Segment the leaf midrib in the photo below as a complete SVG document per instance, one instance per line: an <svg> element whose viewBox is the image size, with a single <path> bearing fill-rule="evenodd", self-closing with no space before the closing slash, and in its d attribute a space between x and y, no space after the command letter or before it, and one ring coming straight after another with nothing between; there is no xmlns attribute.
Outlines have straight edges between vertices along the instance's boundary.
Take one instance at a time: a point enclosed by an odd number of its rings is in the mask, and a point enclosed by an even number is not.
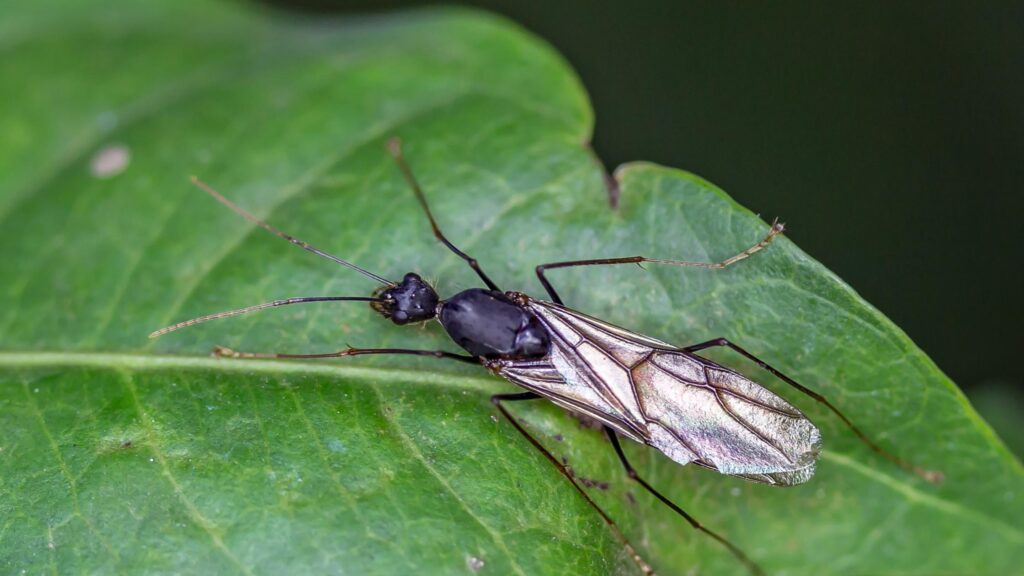
<svg viewBox="0 0 1024 576"><path fill-rule="evenodd" d="M483 378L447 371L435 371L269 360L251 360L241 361L197 356L126 353L107 353L35 351L15 352L0 352L0 368L28 368L69 367L153 371L176 369L203 370L226 373L309 375L327 376L342 379L394 383L491 393L499 392L504 383L497 378ZM921 491L911 484L859 462L845 454L829 450L822 450L822 459L830 461L900 494L910 502L970 521L995 527L1009 540L1024 543L1024 531L990 515L936 495Z"/></svg>
<svg viewBox="0 0 1024 576"><path fill-rule="evenodd" d="M237 360L195 356L128 353L32 351L18 352L0 352L0 368L24 368L69 367L154 371L175 369L206 370L223 373L273 374L332 376L341 379L353 379L427 386L439 386L459 390L471 390L492 393L501 391L495 385L503 381L495 379L475 377L448 371L427 371L419 370L272 360Z"/></svg>

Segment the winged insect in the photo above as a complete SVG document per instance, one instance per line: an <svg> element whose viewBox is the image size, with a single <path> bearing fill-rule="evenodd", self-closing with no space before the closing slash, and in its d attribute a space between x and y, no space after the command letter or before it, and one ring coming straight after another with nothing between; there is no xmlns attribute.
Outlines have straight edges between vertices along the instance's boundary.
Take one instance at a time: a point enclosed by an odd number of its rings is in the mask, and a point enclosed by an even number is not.
<svg viewBox="0 0 1024 576"><path fill-rule="evenodd" d="M812 478L821 445L820 431L796 407L752 380L697 353L713 347L730 348L790 386L827 407L870 449L893 463L934 483L942 476L909 463L874 443L826 398L800 384L725 337L681 347L624 329L567 307L547 277L548 270L571 267L650 263L713 269L727 268L765 248L784 228L776 221L760 241L720 262L695 262L639 256L555 262L536 266L536 275L548 294L548 301L513 291L502 291L474 258L461 251L442 232L417 181L402 154L400 140L391 139L388 148L422 208L438 241L467 263L487 288L470 288L443 300L429 283L411 271L398 283L359 267L272 227L238 206L198 179L192 181L210 196L254 224L306 250L345 266L381 284L371 297L327 296L289 298L186 320L151 333L152 338L212 319L229 317L278 306L327 301L363 301L398 326L437 319L452 340L468 354L447 351L392 348L346 348L337 352L301 354L240 352L218 345L216 355L233 358L319 359L384 354L429 356L477 364L523 388L525 392L494 395L490 398L502 415L561 473L600 516L645 573L654 573L605 512L584 490L570 469L551 454L508 409L506 403L542 399L599 421L628 476L697 529L724 545L755 574L763 570L732 542L706 527L652 486L631 465L620 444L619 436L653 447L681 465L692 464L721 473L775 486L793 486Z"/></svg>

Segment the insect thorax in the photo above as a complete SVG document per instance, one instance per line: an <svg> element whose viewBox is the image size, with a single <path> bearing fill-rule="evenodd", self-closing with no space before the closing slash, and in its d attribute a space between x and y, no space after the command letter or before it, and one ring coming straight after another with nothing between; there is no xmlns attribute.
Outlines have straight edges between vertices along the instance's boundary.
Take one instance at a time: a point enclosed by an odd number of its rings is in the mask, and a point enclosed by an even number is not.
<svg viewBox="0 0 1024 576"><path fill-rule="evenodd" d="M545 327L531 312L511 299L503 292L481 289L470 289L457 294L441 304L438 318L453 341L472 355L488 359L517 359L540 358L546 356L550 347L550 337Z"/></svg>

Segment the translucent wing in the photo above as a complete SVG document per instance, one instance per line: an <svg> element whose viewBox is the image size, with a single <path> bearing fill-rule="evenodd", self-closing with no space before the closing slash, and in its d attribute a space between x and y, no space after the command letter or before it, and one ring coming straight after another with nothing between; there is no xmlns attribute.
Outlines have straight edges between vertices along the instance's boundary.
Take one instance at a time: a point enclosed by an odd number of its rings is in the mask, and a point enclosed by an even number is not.
<svg viewBox="0 0 1024 576"><path fill-rule="evenodd" d="M771 484L790 485L802 483L812 477L820 445L820 432L801 412L780 397L734 371L660 341L636 334L553 303L530 299L527 305L552 333L553 342L550 356L538 361L500 361L497 368L498 373L513 382L546 397L565 408L597 418L628 437L655 447L680 464L692 463L724 473Z"/></svg>
<svg viewBox="0 0 1024 576"><path fill-rule="evenodd" d="M816 427L798 410L776 395L741 375L705 359L680 351L657 351L633 369L633 381L644 404L644 412L649 419L672 433L666 444L680 441L694 456L694 462L725 474L745 476L760 481L790 485L804 482L812 476L820 445L820 435Z"/></svg>

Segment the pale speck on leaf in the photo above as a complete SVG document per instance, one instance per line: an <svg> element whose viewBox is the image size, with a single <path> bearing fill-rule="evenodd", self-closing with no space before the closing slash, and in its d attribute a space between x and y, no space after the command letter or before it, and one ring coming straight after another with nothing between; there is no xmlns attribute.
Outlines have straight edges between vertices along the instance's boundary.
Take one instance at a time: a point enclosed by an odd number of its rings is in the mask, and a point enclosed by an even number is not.
<svg viewBox="0 0 1024 576"><path fill-rule="evenodd" d="M485 566L485 562L480 558L469 554L466 558L466 565L469 570L474 573L478 572Z"/></svg>
<svg viewBox="0 0 1024 576"><path fill-rule="evenodd" d="M101 149L94 154L90 162L90 172L94 177L104 179L111 178L123 172L128 166L130 162L130 152L128 148L119 144L111 144Z"/></svg>

